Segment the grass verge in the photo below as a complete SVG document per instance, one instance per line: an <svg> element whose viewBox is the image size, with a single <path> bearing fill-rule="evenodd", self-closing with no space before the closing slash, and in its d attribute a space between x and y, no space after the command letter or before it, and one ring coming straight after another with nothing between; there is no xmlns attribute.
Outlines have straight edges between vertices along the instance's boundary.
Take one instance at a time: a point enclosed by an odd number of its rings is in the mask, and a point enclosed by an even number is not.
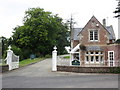
<svg viewBox="0 0 120 90"><path fill-rule="evenodd" d="M71 57L69 56L65 56L62 58L68 59Z"/></svg>
<svg viewBox="0 0 120 90"><path fill-rule="evenodd" d="M19 66L21 67L34 63L36 63L45 59L46 58L36 58L34 59L30 60L32 59L27 59L20 61Z"/></svg>

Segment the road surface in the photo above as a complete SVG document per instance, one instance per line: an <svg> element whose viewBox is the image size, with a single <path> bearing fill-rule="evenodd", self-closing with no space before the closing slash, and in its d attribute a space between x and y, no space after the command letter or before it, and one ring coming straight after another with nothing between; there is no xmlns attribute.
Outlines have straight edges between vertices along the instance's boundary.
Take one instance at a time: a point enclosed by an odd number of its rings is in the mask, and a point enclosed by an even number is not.
<svg viewBox="0 0 120 90"><path fill-rule="evenodd" d="M46 59L42 61L35 64L20 68L16 70L15 70L2 74L2 88L118 88L118 75L108 74L90 74L80 73L62 72L52 72L51 69L51 59Z"/></svg>

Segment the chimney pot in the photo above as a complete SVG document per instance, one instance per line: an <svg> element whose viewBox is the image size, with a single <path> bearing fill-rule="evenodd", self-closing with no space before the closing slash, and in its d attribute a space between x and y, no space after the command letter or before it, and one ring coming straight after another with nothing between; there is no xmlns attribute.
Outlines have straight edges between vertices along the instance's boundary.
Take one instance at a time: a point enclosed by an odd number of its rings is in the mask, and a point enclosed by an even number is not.
<svg viewBox="0 0 120 90"><path fill-rule="evenodd" d="M103 19L103 26L106 27L106 19Z"/></svg>

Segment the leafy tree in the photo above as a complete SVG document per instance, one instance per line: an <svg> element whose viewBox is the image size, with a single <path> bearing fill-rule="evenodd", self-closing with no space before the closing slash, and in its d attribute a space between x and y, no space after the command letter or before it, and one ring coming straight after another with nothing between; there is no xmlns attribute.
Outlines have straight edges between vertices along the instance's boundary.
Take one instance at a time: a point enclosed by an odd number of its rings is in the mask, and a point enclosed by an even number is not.
<svg viewBox="0 0 120 90"><path fill-rule="evenodd" d="M54 15L50 12L47 12L43 10L45 9L37 8L30 8L25 12L25 16L23 20L23 26L18 26L14 28L12 39L12 45L13 43L16 47L21 48L21 50L24 56L24 58L28 58L30 54L36 54L38 56L44 56L48 54L52 54L51 53L53 49L53 45L54 47L55 45L59 48L60 54L62 54L64 50L63 49L65 45L69 45L69 42L67 41L68 33L68 29L66 24L62 22L62 18L58 17L58 15Z"/></svg>
<svg viewBox="0 0 120 90"><path fill-rule="evenodd" d="M7 38L2 36L3 37L0 37L1 42L0 43L1 43L1 47L0 48L2 49L0 49L2 57L3 58L7 57L6 56L6 51L8 48L9 43L8 45L9 38L8 40Z"/></svg>
<svg viewBox="0 0 120 90"><path fill-rule="evenodd" d="M120 44L120 39L119 39L114 42Z"/></svg>
<svg viewBox="0 0 120 90"><path fill-rule="evenodd" d="M0 36L0 59L2 59L2 38Z"/></svg>

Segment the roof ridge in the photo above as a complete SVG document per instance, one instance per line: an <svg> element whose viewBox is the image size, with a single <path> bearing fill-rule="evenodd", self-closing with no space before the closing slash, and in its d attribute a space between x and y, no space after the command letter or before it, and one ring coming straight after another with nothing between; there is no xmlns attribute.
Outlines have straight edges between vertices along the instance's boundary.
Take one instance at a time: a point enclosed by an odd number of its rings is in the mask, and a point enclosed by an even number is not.
<svg viewBox="0 0 120 90"><path fill-rule="evenodd" d="M92 18L95 18L102 27L109 33L109 32L104 25L102 25L100 21L93 15L91 18L84 27L78 35L81 33L88 24Z"/></svg>

